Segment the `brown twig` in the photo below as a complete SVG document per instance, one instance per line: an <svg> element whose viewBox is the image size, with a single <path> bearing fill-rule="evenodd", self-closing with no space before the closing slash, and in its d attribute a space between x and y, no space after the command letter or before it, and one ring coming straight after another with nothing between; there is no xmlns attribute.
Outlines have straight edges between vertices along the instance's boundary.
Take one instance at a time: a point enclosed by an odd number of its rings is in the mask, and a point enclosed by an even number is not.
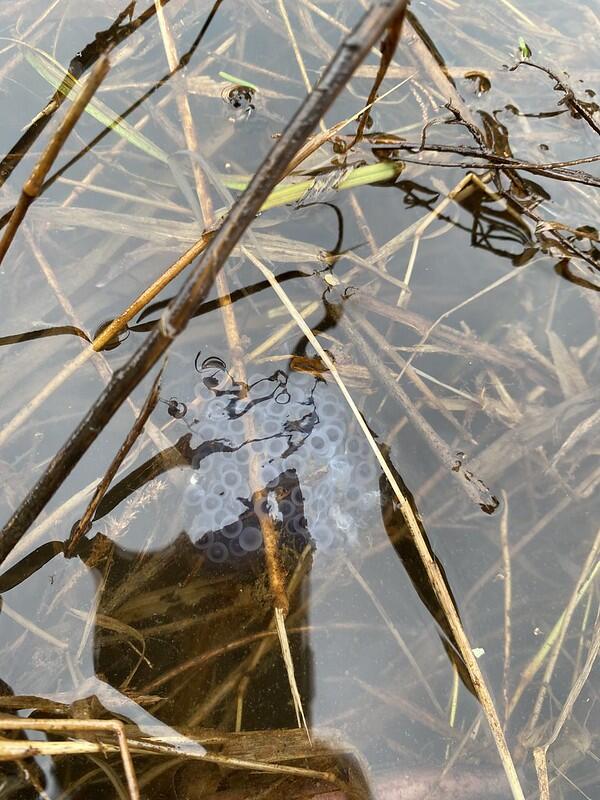
<svg viewBox="0 0 600 800"><path fill-rule="evenodd" d="M566 105L576 117L581 117L596 133L600 135L600 127L594 118L587 110L582 102L578 100L574 92L568 84L549 68L538 64L529 60L521 60L510 69L513 71L524 65L540 70L546 74L555 81L555 90L560 91L564 93L564 97L560 102Z"/></svg>
<svg viewBox="0 0 600 800"><path fill-rule="evenodd" d="M371 106L375 101L377 97L377 92L386 74L391 61L396 51L401 31L402 20L400 17L395 23L388 28L384 39L381 44L381 58L375 79L371 88L367 101L367 106ZM366 127L370 120L370 110L365 110L360 116L354 138L350 146L352 147L361 141Z"/></svg>
<svg viewBox="0 0 600 800"><path fill-rule="evenodd" d="M460 145L429 144L412 142L397 141L388 143L377 142L377 150L398 150L414 152L431 152L450 153L480 159L484 159L487 163L478 164L474 162L429 162L418 159L402 159L408 162L443 167L459 167L468 169L489 168L503 169L508 168L521 170L556 180L577 182L596 187L600 187L600 179L595 176L580 170L567 169L570 166L583 163L592 163L600 160L600 156L594 156L570 161L551 163L539 163L525 161L504 156L487 149L476 148Z"/></svg>
<svg viewBox="0 0 600 800"><path fill-rule="evenodd" d="M8 222L6 229L0 241L0 263L1 263L29 207L40 193L45 177L60 151L70 133L89 102L107 74L110 66L108 59L105 55L98 62L78 96L69 109L22 188L21 194Z"/></svg>

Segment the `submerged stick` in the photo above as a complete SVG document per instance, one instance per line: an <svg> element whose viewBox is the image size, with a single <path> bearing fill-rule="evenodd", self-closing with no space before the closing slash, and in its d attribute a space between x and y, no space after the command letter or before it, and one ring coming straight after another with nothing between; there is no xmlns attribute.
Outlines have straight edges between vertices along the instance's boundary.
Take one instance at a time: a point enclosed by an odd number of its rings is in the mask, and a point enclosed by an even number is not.
<svg viewBox="0 0 600 800"><path fill-rule="evenodd" d="M140 435L147 420L158 402L160 389L160 381L164 367L164 365L152 386L149 394L133 425L97 487L93 497L83 515L73 528L65 547L65 555L68 557L74 554L81 538L91 528L91 522L109 486L123 461Z"/></svg>
<svg viewBox="0 0 600 800"><path fill-rule="evenodd" d="M0 263L1 263L29 207L40 193L45 178L70 133L99 86L107 75L110 65L107 57L103 57L98 62L77 98L69 109L31 173L29 177L24 184L18 201L12 213L0 242Z"/></svg>
<svg viewBox="0 0 600 800"><path fill-rule="evenodd" d="M215 234L196 267L166 311L157 326L124 366L115 373L110 383L84 417L70 438L53 459L30 492L0 532L0 561L4 560L42 510L130 393L141 381L184 328L197 307L206 296L226 260L246 229L252 222L269 193L282 177L287 166L343 88L372 46L389 24L405 11L407 0L384 0L371 8L342 43L333 57L319 83L302 104L257 171L249 186L230 211L219 231Z"/></svg>

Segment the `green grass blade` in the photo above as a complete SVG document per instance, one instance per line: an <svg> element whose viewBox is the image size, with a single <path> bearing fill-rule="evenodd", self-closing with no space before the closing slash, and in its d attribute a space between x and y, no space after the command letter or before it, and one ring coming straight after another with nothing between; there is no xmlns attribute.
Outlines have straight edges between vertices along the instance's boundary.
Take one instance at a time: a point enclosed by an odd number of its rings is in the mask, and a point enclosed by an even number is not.
<svg viewBox="0 0 600 800"><path fill-rule="evenodd" d="M258 87L254 84L244 79L239 78L228 73L224 71L221 71L217 74L223 79L233 84L240 86L248 87L258 92Z"/></svg>
<svg viewBox="0 0 600 800"><path fill-rule="evenodd" d="M93 99L86 107L85 111L102 124L116 133L147 154L167 164L168 156L164 151L122 119L106 105L97 99ZM47 53L25 44L24 55L33 68L56 90L60 92L72 100L72 90L81 88L82 84Z"/></svg>
<svg viewBox="0 0 600 800"><path fill-rule="evenodd" d="M338 184L337 191L387 181L396 177L403 170L403 164L399 162L382 162L375 164L357 167ZM315 178L297 183L282 184L273 190L263 205L260 211L265 211L272 208L296 202L313 186ZM230 189L243 192L249 181L231 178L223 175L223 183Z"/></svg>

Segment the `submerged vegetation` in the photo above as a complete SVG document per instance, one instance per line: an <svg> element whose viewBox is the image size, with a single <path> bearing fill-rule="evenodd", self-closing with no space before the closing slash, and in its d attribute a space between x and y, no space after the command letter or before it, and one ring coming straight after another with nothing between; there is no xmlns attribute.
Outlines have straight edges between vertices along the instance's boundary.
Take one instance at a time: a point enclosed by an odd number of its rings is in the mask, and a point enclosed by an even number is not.
<svg viewBox="0 0 600 800"><path fill-rule="evenodd" d="M0 466L3 472L0 605L0 798L208 798L212 800L395 798L592 798L598 793L599 508L599 263L597 143L600 121L589 60L595 51L600 17L582 1L574 23L558 3L457 0L363 2L176 0L80 7L23 0L1 10L0 71L5 124L0 132L0 280L2 284Z"/></svg>

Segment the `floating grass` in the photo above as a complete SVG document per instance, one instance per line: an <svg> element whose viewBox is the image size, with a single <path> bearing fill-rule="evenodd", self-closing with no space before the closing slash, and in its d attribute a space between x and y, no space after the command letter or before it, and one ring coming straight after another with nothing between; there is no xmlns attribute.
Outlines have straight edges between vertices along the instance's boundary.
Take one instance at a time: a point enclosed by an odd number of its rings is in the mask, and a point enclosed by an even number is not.
<svg viewBox="0 0 600 800"><path fill-rule="evenodd" d="M168 162L168 154L149 139L134 128L105 104L98 99L94 99L86 105L85 111L104 126L111 129L120 136L148 155L164 163ZM42 77L56 90L72 101L82 87L82 83L49 54L24 42L20 42L26 59L35 70Z"/></svg>

